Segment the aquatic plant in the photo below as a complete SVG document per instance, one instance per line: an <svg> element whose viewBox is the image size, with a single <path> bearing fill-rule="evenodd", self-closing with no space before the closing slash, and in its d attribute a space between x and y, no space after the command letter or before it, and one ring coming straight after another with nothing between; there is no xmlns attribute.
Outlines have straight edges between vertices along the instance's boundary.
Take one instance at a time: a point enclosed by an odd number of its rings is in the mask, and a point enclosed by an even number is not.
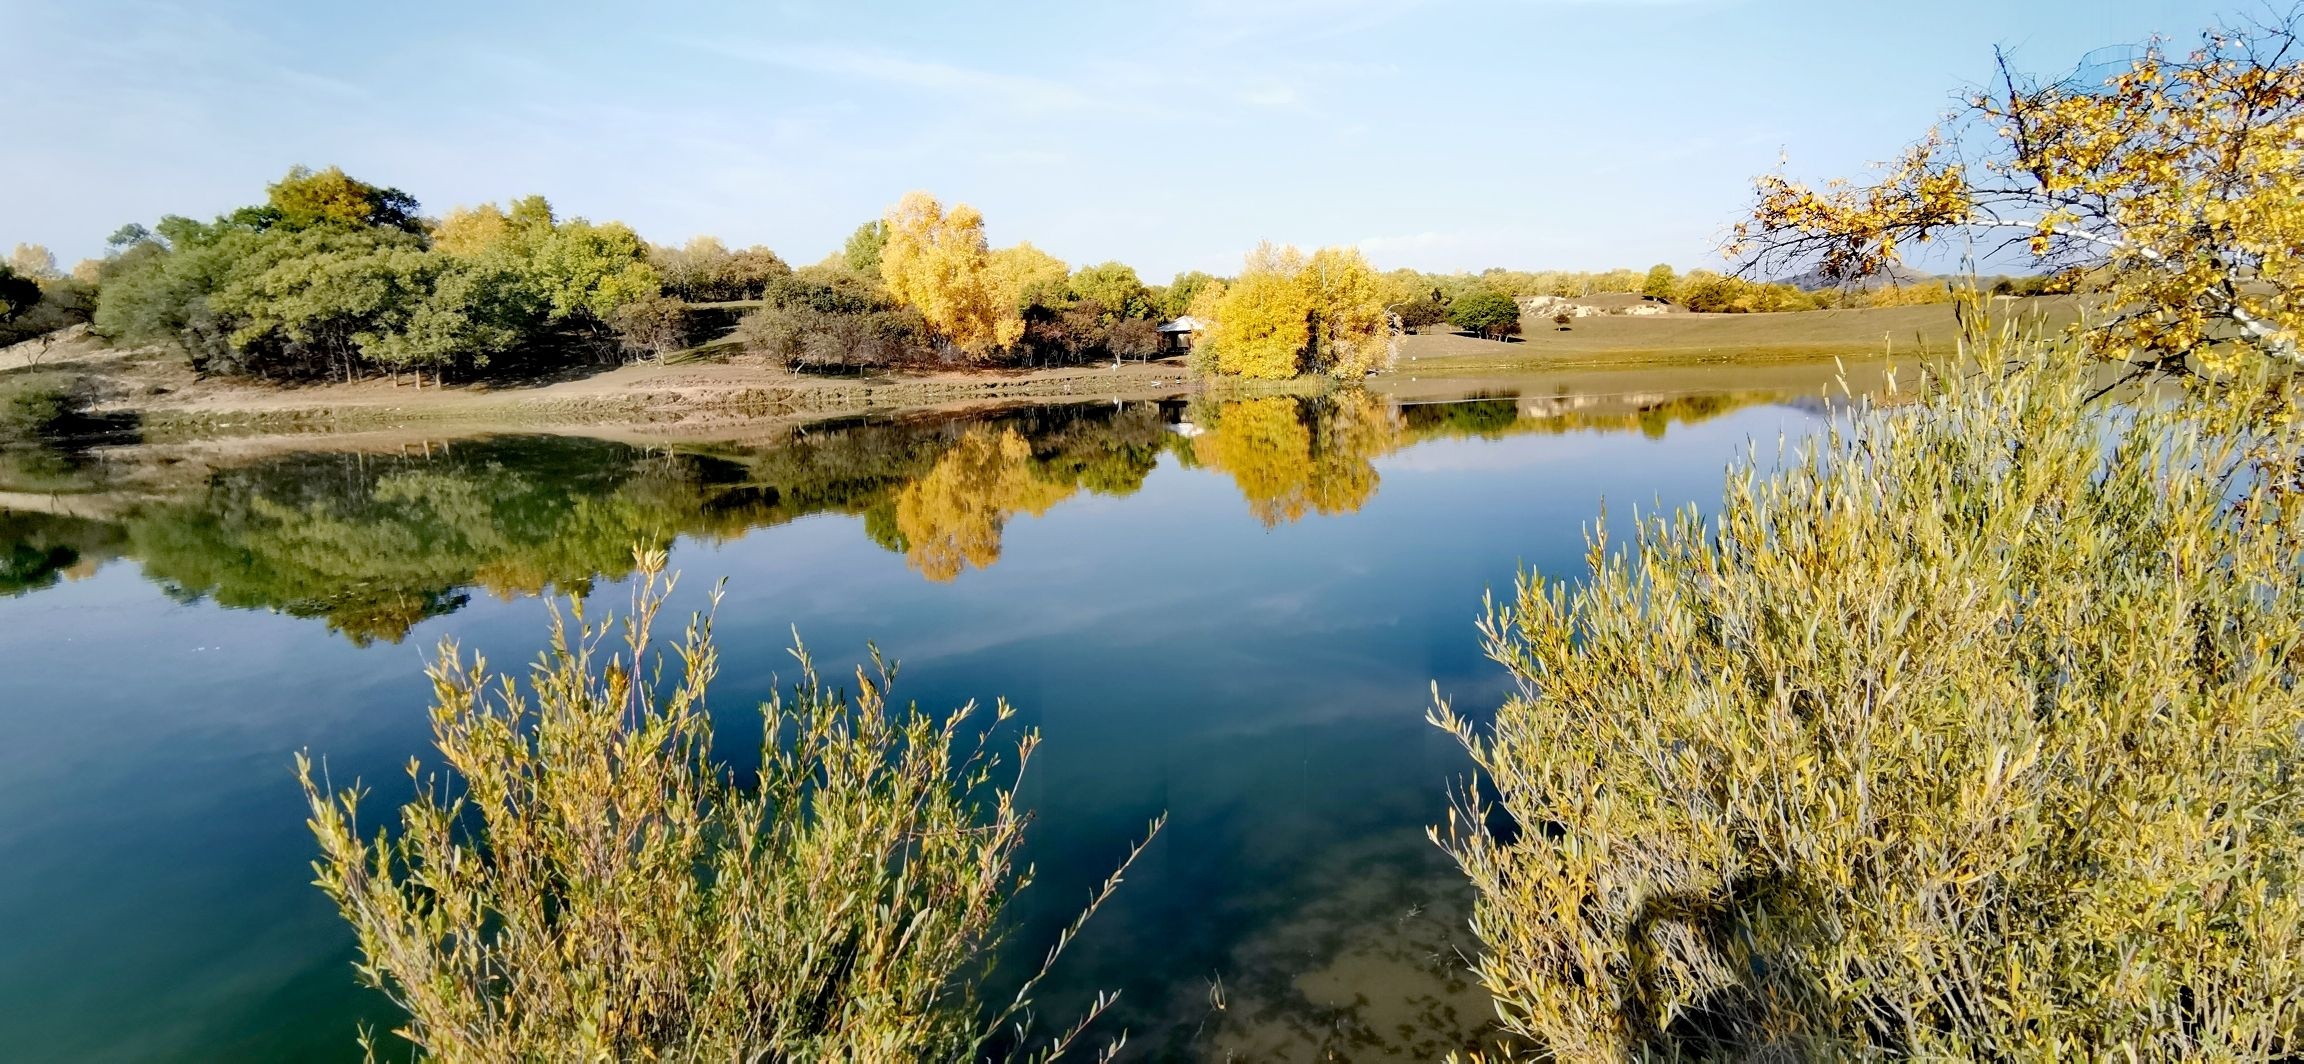
<svg viewBox="0 0 2304 1064"><path fill-rule="evenodd" d="M302 754L297 761L321 853L316 880L359 935L359 978L388 995L409 1017L397 1031L425 1060L871 1060L1050 1059L1074 1047L1111 998L1100 996L1079 1024L1032 1042L1028 1002L1040 978L1121 878L1116 871L1009 1000L987 1004L979 993L1002 939L1004 906L1032 877L1015 863L1027 819L1013 788L1039 741L1027 730L1004 759L970 705L940 717L885 701L896 670L875 656L852 698L826 688L805 652L795 649L801 681L762 708L765 729L756 781L742 781L713 757L705 694L718 665L709 615L692 618L681 639L658 650L651 629L672 587L662 552L645 552L627 616L588 621L580 599L555 612L549 647L522 684L445 643L434 667L431 719L444 774L409 765L417 794L400 810L398 834L361 835L362 786L338 789ZM1004 701L990 715L995 727L1012 716Z"/></svg>
<svg viewBox="0 0 2304 1064"><path fill-rule="evenodd" d="M1477 970L1506 1025L1560 1059L2273 1059L2304 1051L2304 542L2293 404L2278 381L2233 381L2217 401L2104 407L2069 354L2033 350L2012 371L1945 380L1923 403L1862 413L1788 454L1773 473L1751 460L1730 474L1716 518L1690 510L1642 521L1628 548L1593 534L1587 576L1571 586L1528 575L1482 625L1488 653L1517 679L1517 691L1486 729L1441 703L1432 716L1462 742L1481 772L1434 835L1476 887Z"/></svg>

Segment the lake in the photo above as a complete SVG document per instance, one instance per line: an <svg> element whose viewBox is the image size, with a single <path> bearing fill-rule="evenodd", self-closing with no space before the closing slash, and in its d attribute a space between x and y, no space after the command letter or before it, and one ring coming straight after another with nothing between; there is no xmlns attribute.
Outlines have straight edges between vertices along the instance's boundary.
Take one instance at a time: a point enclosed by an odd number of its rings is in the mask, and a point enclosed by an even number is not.
<svg viewBox="0 0 2304 1064"><path fill-rule="evenodd" d="M1484 381L1477 389L1427 382L1392 394L1088 404L843 422L731 441L515 435L459 440L314 436L308 448L222 444L10 455L0 465L0 1014L0 1042L16 1060L299 1060L355 1058L354 1027L395 1022L382 1000L353 983L351 934L316 888L291 755L305 749L374 786L371 820L408 793L402 765L430 754L424 660L444 636L510 665L539 649L552 594L627 601L634 543L670 544L684 613L725 580L714 709L723 756L756 757L758 703L796 672L787 650L795 628L830 676L845 675L873 643L904 666L896 694L936 709L1005 696L1045 741L1023 788L1039 880L1017 904L1020 949L1034 956L1157 814L1169 825L1061 965L1040 1015L1064 1023L1097 988L1123 993L1099 1032L1130 1031L1129 1059L1422 1060L1480 1040L1490 1005L1466 973L1468 892L1426 836L1468 762L1424 717L1434 685L1462 710L1498 704L1506 690L1473 631L1485 592L1507 593L1520 567L1573 578L1602 503L1619 531L1637 510L1715 503L1730 460L1823 423L1834 367Z"/></svg>

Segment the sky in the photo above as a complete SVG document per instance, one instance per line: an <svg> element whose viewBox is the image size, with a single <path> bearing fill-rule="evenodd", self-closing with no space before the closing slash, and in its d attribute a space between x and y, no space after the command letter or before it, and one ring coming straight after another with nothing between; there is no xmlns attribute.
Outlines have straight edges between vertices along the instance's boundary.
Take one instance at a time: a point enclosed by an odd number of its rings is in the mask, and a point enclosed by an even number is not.
<svg viewBox="0 0 2304 1064"><path fill-rule="evenodd" d="M329 166L415 194L428 212L541 192L565 215L624 221L658 244L713 234L732 246L766 244L796 264L818 261L910 189L978 207L995 245L1025 240L1075 264L1120 259L1154 282L1191 268L1229 274L1258 241L1361 247L1378 266L1441 270L1718 266L1720 238L1748 201L1751 176L1779 166L1808 179L1857 173L1913 141L2008 48L2019 67L2051 74L2159 32L2184 42L2239 5L2165 0L1525 0L1471 4L1406 0L1172 0L1159 4L1071 2L439 2L352 4L291 0L0 0L0 64L13 98L0 128L0 244L45 243L66 264L97 253L115 227L172 213L204 218L254 201L292 165Z"/></svg>

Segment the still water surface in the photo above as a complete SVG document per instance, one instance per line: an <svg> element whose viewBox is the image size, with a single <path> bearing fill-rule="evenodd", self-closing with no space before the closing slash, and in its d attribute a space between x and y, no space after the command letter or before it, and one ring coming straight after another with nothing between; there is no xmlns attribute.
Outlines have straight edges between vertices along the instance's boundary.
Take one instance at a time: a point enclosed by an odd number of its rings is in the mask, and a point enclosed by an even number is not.
<svg viewBox="0 0 2304 1064"><path fill-rule="evenodd" d="M394 1019L351 979L349 934L316 889L290 755L306 748L377 787L376 806L405 797L404 762L429 753L423 660L448 635L506 664L535 655L551 593L625 602L633 542L670 542L686 611L723 578L722 675L714 693L723 753L748 758L757 702L794 669L785 651L795 627L832 675L874 643L904 664L898 694L937 708L1004 695L1046 740L1021 797L1038 811L1028 852L1042 876L1018 907L1034 952L1157 813L1169 826L1061 967L1042 1014L1064 1018L1098 987L1124 994L1102 1031L1130 1030L1131 1059L1407 1060L1478 1043L1490 1010L1464 972L1466 892L1424 835L1466 762L1423 717L1433 683L1461 708L1494 705L1506 692L1472 630L1484 591L1507 591L1518 566L1574 577L1594 515L1715 501L1729 460L1816 426L1831 368L1757 391L1727 370L1637 392L1533 383L1510 394L1413 403L1357 395L1035 408L988 415L819 426L766 441L646 445L533 435L229 457L212 452L18 457L1 466L0 657L0 1045L20 1060L311 1060L352 1058L354 1026Z"/></svg>

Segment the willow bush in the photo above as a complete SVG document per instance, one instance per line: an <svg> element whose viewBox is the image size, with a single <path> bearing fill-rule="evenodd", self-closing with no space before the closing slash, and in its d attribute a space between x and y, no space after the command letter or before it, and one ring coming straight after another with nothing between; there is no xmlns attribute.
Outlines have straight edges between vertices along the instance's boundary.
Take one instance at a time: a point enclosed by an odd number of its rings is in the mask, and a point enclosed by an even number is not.
<svg viewBox="0 0 2304 1064"><path fill-rule="evenodd" d="M1465 744L1485 778L1461 793L1440 841L1476 886L1477 969L1506 1025L1558 1059L2268 1059L2304 1054L2304 795L2298 777L2304 722L2298 437L2276 385L2235 386L2212 401L2104 409L2076 358L2053 358L1932 388L1925 402L1857 415L1790 453L1772 474L1750 459L1729 474L1723 508L1709 522L1691 510L1642 521L1628 550L1593 536L1589 575L1572 587L1523 576L1512 604L1492 607L1482 628L1488 652L1517 678L1517 692L1485 729L1440 704L1433 716Z"/></svg>
<svg viewBox="0 0 2304 1064"><path fill-rule="evenodd" d="M587 622L580 601L555 611L550 646L522 684L445 644L433 669L432 727L447 778L424 776L399 818L399 832L364 841L358 822L364 789L336 790L303 756L298 764L322 852L316 880L358 932L361 977L408 1013L402 1035L423 1059L446 1061L913 1061L1055 1056L1074 1045L1087 1021L1027 1046L1028 998L1046 965L1006 1004L987 1004L978 993L1000 943L1002 907L1031 877L1014 862L1028 816L1014 804L1014 785L1038 739L1024 732L1007 768L967 706L941 717L885 703L894 670L876 657L853 699L827 689L802 650L799 684L767 705L758 781L743 784L713 760L705 694L717 662L708 616L695 618L668 651L653 646L651 627L673 583L650 553L626 618ZM1081 924L1073 922L1046 957L1051 965ZM1118 885L1115 872L1080 920Z"/></svg>

